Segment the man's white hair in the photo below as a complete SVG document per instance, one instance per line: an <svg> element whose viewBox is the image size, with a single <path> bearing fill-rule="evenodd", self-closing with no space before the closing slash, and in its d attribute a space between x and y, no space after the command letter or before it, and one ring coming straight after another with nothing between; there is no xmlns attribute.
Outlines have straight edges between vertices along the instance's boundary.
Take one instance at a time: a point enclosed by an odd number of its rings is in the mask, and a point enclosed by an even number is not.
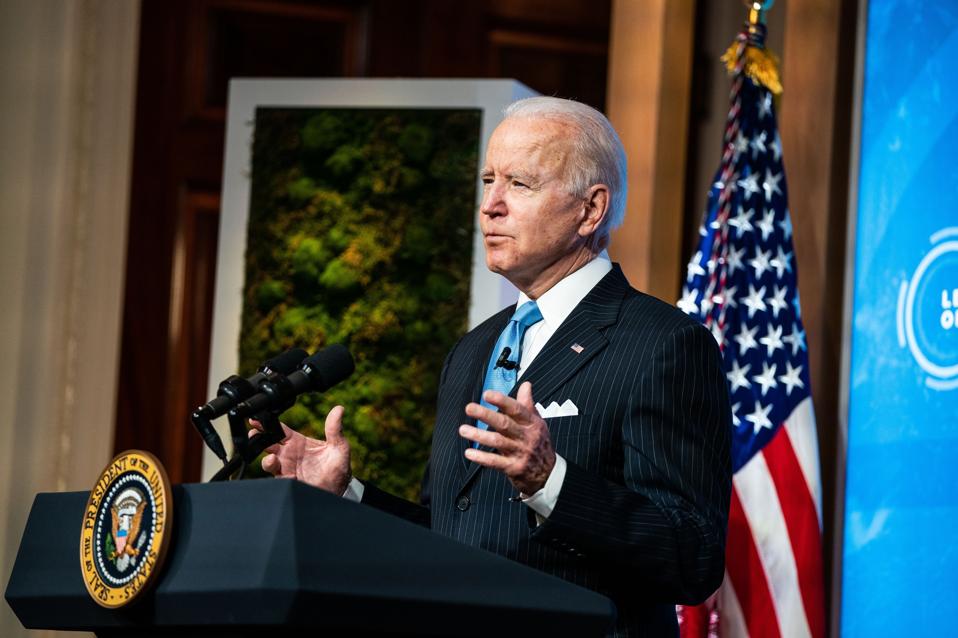
<svg viewBox="0 0 958 638"><path fill-rule="evenodd" d="M541 96L522 99L512 103L504 109L504 119L519 117L532 117L553 118L572 124L578 131L572 141L573 151L567 175L567 184L574 195L584 197L588 188L596 184L606 184L610 192L609 208L602 226L597 232L597 236L607 236L609 232L622 224L625 213L627 189L627 162L625 152L619 137L609 121L601 112L585 104L576 101L554 97Z"/></svg>

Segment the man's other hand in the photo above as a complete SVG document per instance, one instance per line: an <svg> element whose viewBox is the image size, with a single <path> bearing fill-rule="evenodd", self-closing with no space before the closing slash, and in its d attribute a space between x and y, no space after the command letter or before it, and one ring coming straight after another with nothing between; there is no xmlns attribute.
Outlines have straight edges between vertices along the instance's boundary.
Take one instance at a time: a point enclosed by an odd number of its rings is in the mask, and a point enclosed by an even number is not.
<svg viewBox="0 0 958 638"><path fill-rule="evenodd" d="M266 449L267 454L262 461L263 470L278 478L292 478L325 490L339 496L343 495L351 479L350 468L350 448L348 442L342 434L342 418L345 409L341 406L336 406L328 414L325 421L325 430L326 440L316 439L305 436L281 424L285 437L281 442ZM250 420L251 425L250 436L262 430L262 425L254 420Z"/></svg>
<svg viewBox="0 0 958 638"><path fill-rule="evenodd" d="M484 400L498 408L498 412L488 409L477 403L469 403L466 407L466 414L489 425L491 429L483 430L467 425L461 425L459 431L462 437L495 450L495 452L482 451L471 447L465 451L466 458L478 464L503 472L520 492L527 496L533 495L544 486L555 464L556 457L545 421L538 415L533 398L531 383L525 382L520 387L515 399L496 391L486 391L483 395Z"/></svg>

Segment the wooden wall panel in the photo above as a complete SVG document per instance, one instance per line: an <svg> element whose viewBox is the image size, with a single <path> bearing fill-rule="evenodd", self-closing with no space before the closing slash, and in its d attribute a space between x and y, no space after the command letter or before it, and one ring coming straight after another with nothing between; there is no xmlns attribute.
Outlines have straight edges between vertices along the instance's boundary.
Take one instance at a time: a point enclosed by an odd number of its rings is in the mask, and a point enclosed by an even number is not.
<svg viewBox="0 0 958 638"><path fill-rule="evenodd" d="M584 102L602 110L605 106L607 47L604 42L585 42L563 37L547 36L497 28L489 33L488 76L506 75L525 78L524 82L532 88L548 86L559 87L558 95Z"/></svg>
<svg viewBox="0 0 958 638"><path fill-rule="evenodd" d="M839 462L841 426L846 416L840 413L842 331L849 173L857 2L834 3L827 0L792 0L779 8L785 11L785 38L782 59L782 77L785 91L780 110L780 130L788 177L790 202L804 322L808 340L811 377L819 439L822 476L826 591L826 611L834 620L837 616L835 593L840 586L840 574L835 568L833 549L839 549L842 535L836 513L843 496L837 488L843 465Z"/></svg>
<svg viewBox="0 0 958 638"><path fill-rule="evenodd" d="M286 77L292 75L337 76L362 72L365 5L207 0L185 3L143 2L126 281L115 450L137 447L153 450L167 466L173 482L199 479L201 443L187 419L193 408L205 401L218 215L218 201L223 160L225 99L229 77L248 74Z"/></svg>
<svg viewBox="0 0 958 638"><path fill-rule="evenodd" d="M489 5L486 39L486 74L491 77L514 77L540 93L578 100L605 111L610 24L610 2L586 3L579 0L493 0Z"/></svg>
<svg viewBox="0 0 958 638"><path fill-rule="evenodd" d="M686 162L695 4L693 0L660 0L640 3L618 0L613 4L608 116L621 136L629 161L629 189L625 224L613 235L610 253L620 263L633 286L668 301L677 300L682 270L681 254L686 172Z"/></svg>
<svg viewBox="0 0 958 638"><path fill-rule="evenodd" d="M304 77L361 75L365 67L365 13L363 9L316 5L279 4L257 1L208 0L200 2L190 2L188 23L192 32L187 57L187 95L190 114L222 122L225 115L228 83L230 77Z"/></svg>

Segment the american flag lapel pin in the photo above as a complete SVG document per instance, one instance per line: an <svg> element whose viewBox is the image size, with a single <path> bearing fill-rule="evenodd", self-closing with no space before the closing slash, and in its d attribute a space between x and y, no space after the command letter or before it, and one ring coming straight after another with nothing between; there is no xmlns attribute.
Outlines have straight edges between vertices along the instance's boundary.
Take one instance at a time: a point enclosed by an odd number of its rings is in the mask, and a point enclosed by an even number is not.
<svg viewBox="0 0 958 638"><path fill-rule="evenodd" d="M571 347L571 348L575 353L579 354L583 353L584 347L578 343L574 343Z"/></svg>

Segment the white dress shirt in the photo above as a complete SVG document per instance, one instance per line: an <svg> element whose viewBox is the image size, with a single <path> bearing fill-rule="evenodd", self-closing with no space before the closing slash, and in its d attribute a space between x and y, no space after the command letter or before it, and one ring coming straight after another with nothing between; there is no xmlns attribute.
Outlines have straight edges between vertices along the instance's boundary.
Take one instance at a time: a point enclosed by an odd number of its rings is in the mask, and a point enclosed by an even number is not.
<svg viewBox="0 0 958 638"><path fill-rule="evenodd" d="M526 331L521 346L521 356L519 372L519 379L547 342L573 310L601 279L611 270L612 265L604 251L600 256L564 278L543 294L536 301L544 320L531 325ZM525 294L520 292L517 304L517 308L531 299Z"/></svg>
<svg viewBox="0 0 958 638"><path fill-rule="evenodd" d="M558 282L536 300L543 319L527 329L521 345L521 356L518 377L520 381L523 373L572 311L593 288L613 268L608 255L604 250L599 256ZM535 512L540 522L549 516L556 505L566 472L566 461L557 453L555 465L545 485L532 496L523 495L523 502ZM361 501L364 487L360 481L353 478L342 497L358 502ZM519 293L517 308L531 299L523 293Z"/></svg>
<svg viewBox="0 0 958 638"><path fill-rule="evenodd" d="M521 357L518 377L520 382L523 373L572 311L592 289L613 268L605 251L600 256L564 278L539 297L536 302L544 319L529 327L524 336L521 348ZM523 495L523 502L535 512L539 521L548 517L556 505L566 472L566 460L556 453L556 463L545 485L538 491L530 496ZM520 293L517 307L530 300L524 293ZM536 390L533 386L533 398Z"/></svg>

